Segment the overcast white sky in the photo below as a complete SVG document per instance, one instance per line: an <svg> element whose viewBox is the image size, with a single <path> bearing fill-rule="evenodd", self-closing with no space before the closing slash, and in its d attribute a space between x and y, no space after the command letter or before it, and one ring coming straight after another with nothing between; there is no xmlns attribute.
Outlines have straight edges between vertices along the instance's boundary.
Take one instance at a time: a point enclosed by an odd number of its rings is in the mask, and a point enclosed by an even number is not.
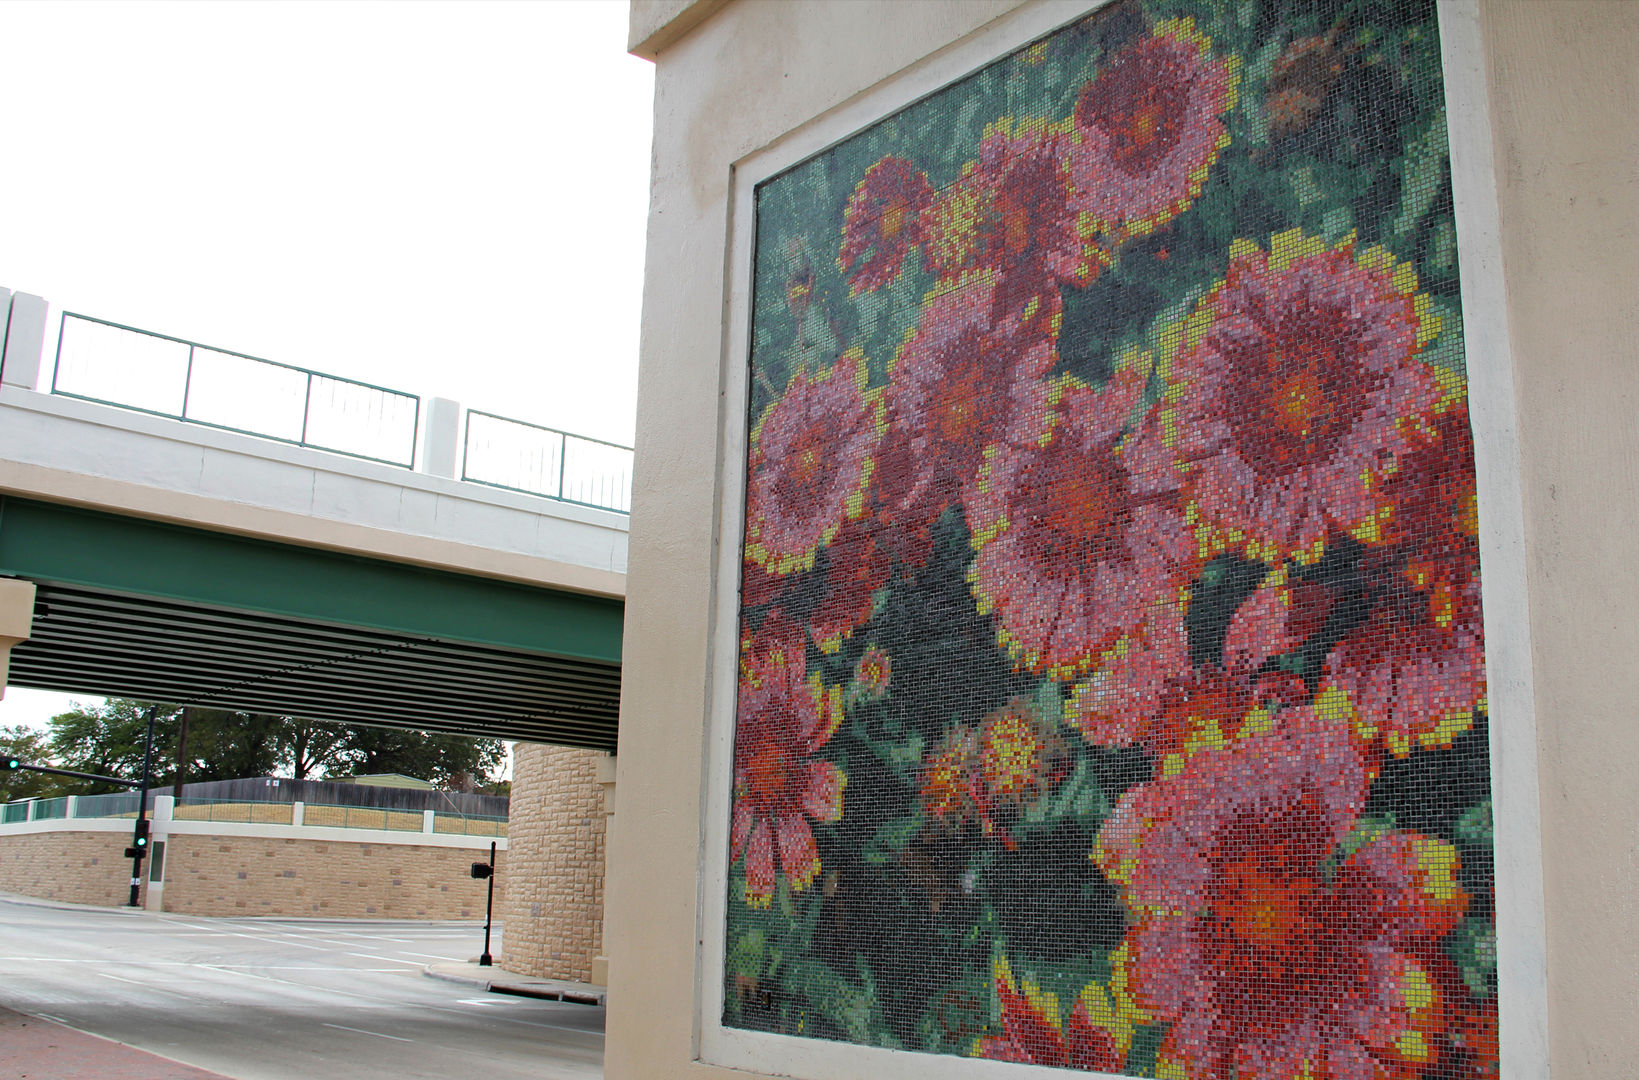
<svg viewBox="0 0 1639 1080"><path fill-rule="evenodd" d="M474 408L631 445L650 139L651 67L625 53L626 0L483 3L243 2L228 4L6 0L0 14L0 286L44 296L54 307L416 393L448 396ZM9 689L0 705L0 724L41 721L67 704L64 697Z"/></svg>

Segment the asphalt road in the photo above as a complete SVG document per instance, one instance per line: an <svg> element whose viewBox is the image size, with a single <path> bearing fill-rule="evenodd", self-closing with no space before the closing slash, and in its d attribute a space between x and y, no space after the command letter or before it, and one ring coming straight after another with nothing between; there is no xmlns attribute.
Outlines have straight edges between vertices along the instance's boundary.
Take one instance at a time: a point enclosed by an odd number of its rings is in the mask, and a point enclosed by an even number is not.
<svg viewBox="0 0 1639 1080"><path fill-rule="evenodd" d="M482 949L482 926L396 922L224 919L45 906L0 899L0 1005L55 1021L240 1080L401 1080L481 1077L485 1080L579 1080L602 1077L604 1009L598 1007L504 996L425 977L421 969L436 960L469 960Z"/></svg>

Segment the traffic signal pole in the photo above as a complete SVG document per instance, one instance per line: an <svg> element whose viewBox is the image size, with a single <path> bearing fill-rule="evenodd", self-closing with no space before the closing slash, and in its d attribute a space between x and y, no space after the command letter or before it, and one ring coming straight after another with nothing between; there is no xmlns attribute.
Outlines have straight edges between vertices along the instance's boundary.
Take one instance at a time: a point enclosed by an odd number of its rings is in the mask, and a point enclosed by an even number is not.
<svg viewBox="0 0 1639 1080"><path fill-rule="evenodd" d="M137 819L134 826L133 841L129 853L132 859L132 872L128 907L139 907L139 895L144 857L148 854L149 834L149 825L146 814L148 785L150 780L153 748L154 725L158 706L150 706L147 715L147 729L142 778L138 788L139 798Z"/></svg>

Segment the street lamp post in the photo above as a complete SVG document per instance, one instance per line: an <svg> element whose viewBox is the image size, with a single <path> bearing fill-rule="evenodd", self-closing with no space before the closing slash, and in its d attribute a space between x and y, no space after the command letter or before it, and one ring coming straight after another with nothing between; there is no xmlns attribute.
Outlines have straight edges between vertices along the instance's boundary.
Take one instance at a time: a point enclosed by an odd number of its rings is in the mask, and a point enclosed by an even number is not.
<svg viewBox="0 0 1639 1080"><path fill-rule="evenodd" d="M491 841L489 863L471 863L471 876L476 879L488 879L488 897L486 907L486 918L484 930L484 949L477 963L481 966L492 966L492 958L490 949L495 877L495 866L497 843Z"/></svg>

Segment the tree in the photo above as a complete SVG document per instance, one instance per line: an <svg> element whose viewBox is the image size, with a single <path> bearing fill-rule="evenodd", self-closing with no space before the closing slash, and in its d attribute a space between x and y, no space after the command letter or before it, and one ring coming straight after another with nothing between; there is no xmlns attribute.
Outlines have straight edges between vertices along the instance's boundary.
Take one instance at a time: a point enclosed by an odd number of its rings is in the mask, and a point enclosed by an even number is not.
<svg viewBox="0 0 1639 1080"><path fill-rule="evenodd" d="M157 705L151 787L158 789L182 780L196 782L284 774L299 780L329 775L398 772L445 786L469 787L489 783L506 759L502 741L367 727L358 728L280 716L191 707L187 710L186 741L183 749L183 709L179 705ZM45 755L69 769L135 780L142 774L148 704L114 697L101 706L82 707L54 717ZM66 781L66 792L89 794L123 789L93 782Z"/></svg>
<svg viewBox="0 0 1639 1080"><path fill-rule="evenodd" d="M505 745L499 740L470 738L454 735L435 735L417 731L376 728L357 728L351 730L337 753L337 764L355 775L398 773L427 780L441 787L467 787L488 782L505 761Z"/></svg>
<svg viewBox="0 0 1639 1080"><path fill-rule="evenodd" d="M338 755L350 735L349 729L328 723L292 718L278 733L278 746L282 766L287 769L292 779L308 779L324 772L326 768L336 763Z"/></svg>
<svg viewBox="0 0 1639 1080"><path fill-rule="evenodd" d="M20 770L16 772L0 772L0 803L19 799L53 797L64 793L62 786L64 779L34 772ZM0 755L14 756L27 763L36 764L44 762L48 756L46 735L25 725L0 728Z"/></svg>

